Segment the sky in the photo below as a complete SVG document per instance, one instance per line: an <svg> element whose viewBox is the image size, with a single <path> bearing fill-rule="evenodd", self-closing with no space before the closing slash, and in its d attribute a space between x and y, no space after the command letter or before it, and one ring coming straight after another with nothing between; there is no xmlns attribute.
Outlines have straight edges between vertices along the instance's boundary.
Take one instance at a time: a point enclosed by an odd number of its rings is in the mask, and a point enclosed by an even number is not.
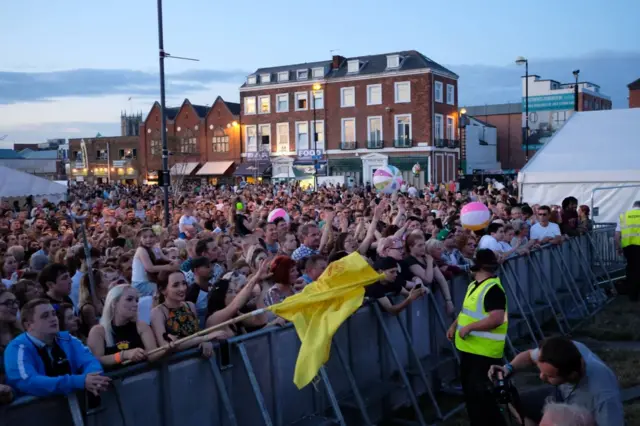
<svg viewBox="0 0 640 426"><path fill-rule="evenodd" d="M460 106L519 101L522 70L513 63L519 55L529 58L530 73L567 82L572 80L571 70L580 68L581 78L601 85L602 92L612 97L614 108L626 107L627 84L640 76L640 0L619 0L605 4L602 0L539 0L532 2L505 0L438 2L427 0L325 0L321 2L280 0L272 3L255 0L163 0L165 50L175 56L197 58L200 62L166 60L168 106L180 105L185 97L198 104L211 104L219 94L227 101L239 101L238 87L256 68L329 59L333 52L346 57L415 49L460 75ZM141 111L146 114L159 95L157 0L110 0L106 2L23 0L19 2L3 2L0 18L0 139L5 135L4 147L15 142L43 142L46 138L118 135L120 111Z"/></svg>

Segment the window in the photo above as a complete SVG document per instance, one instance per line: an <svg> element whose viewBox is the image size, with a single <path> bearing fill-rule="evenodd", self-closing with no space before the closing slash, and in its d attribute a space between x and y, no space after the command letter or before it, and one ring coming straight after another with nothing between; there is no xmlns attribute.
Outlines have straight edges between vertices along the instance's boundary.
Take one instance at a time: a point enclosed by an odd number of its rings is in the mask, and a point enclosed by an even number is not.
<svg viewBox="0 0 640 426"><path fill-rule="evenodd" d="M220 152L220 153L229 151L229 137L225 133L225 131L221 128L217 128L214 132L212 139L212 148L213 152Z"/></svg>
<svg viewBox="0 0 640 426"><path fill-rule="evenodd" d="M388 55L387 58L387 68L399 68L400 64L400 56L398 55Z"/></svg>
<svg viewBox="0 0 640 426"><path fill-rule="evenodd" d="M454 118L451 116L447 116L446 123L446 131L447 139L452 140L456 139L455 137Z"/></svg>
<svg viewBox="0 0 640 426"><path fill-rule="evenodd" d="M435 102L439 102L442 103L443 101L443 83L439 81L435 81L434 85L435 97Z"/></svg>
<svg viewBox="0 0 640 426"><path fill-rule="evenodd" d="M308 78L308 70L304 69L306 70L298 70L297 73L297 79L300 80L307 80Z"/></svg>
<svg viewBox="0 0 640 426"><path fill-rule="evenodd" d="M256 114L256 98L254 97L245 97L244 100L244 109L245 115L251 115Z"/></svg>
<svg viewBox="0 0 640 426"><path fill-rule="evenodd" d="M411 102L410 82L395 82L395 103L407 103Z"/></svg>
<svg viewBox="0 0 640 426"><path fill-rule="evenodd" d="M402 115L395 115L395 140L401 143L409 142L412 138L412 129L411 114L404 114Z"/></svg>
<svg viewBox="0 0 640 426"><path fill-rule="evenodd" d="M179 148L180 153L197 153L197 139L191 131L187 131L185 136L180 139Z"/></svg>
<svg viewBox="0 0 640 426"><path fill-rule="evenodd" d="M309 131L307 122L295 122L296 134L296 144L297 150L309 149Z"/></svg>
<svg viewBox="0 0 640 426"><path fill-rule="evenodd" d="M255 125L245 126L245 138L246 152L257 152L257 144L256 127Z"/></svg>
<svg viewBox="0 0 640 426"><path fill-rule="evenodd" d="M323 109L324 107L324 95L323 90L319 90L317 91L312 91L312 94L313 108L318 109Z"/></svg>
<svg viewBox="0 0 640 426"><path fill-rule="evenodd" d="M325 143L324 126L324 120L312 121L312 128L313 134L315 138L315 141L310 148L313 149L320 149L324 150ZM312 136L312 143L314 139Z"/></svg>
<svg viewBox="0 0 640 426"><path fill-rule="evenodd" d="M447 94L446 103L450 105L454 105L455 103L455 86L450 84L447 84Z"/></svg>
<svg viewBox="0 0 640 426"><path fill-rule="evenodd" d="M356 137L355 118L342 118L342 142L356 142Z"/></svg>
<svg viewBox="0 0 640 426"><path fill-rule="evenodd" d="M276 107L276 111L280 113L283 112L288 112L289 110L289 95L287 94L280 94L276 95L276 100L277 104Z"/></svg>
<svg viewBox="0 0 640 426"><path fill-rule="evenodd" d="M122 160L123 159L125 159L125 150L123 149L119 149L118 152L118 158Z"/></svg>
<svg viewBox="0 0 640 426"><path fill-rule="evenodd" d="M346 87L340 89L341 97L341 107L354 107L355 105L355 88L353 87Z"/></svg>
<svg viewBox="0 0 640 426"><path fill-rule="evenodd" d="M359 71L361 64L359 60L351 60L349 61L348 62L348 73L356 73Z"/></svg>
<svg viewBox="0 0 640 426"><path fill-rule="evenodd" d="M320 78L324 77L324 68L320 67L316 68L313 68L312 71L312 77L315 78Z"/></svg>
<svg viewBox="0 0 640 426"><path fill-rule="evenodd" d="M295 95L295 109L296 111L307 110L308 108L308 93L306 92L296 92Z"/></svg>
<svg viewBox="0 0 640 426"><path fill-rule="evenodd" d="M289 71L283 71L278 73L278 81L281 82L288 81L289 79Z"/></svg>
<svg viewBox="0 0 640 426"><path fill-rule="evenodd" d="M378 105L382 104L382 93L381 84L374 85L367 85L367 105Z"/></svg>
<svg viewBox="0 0 640 426"><path fill-rule="evenodd" d="M265 95L263 96L259 96L259 103L260 107L259 112L261 114L265 114L270 113L270 97L269 95Z"/></svg>
<svg viewBox="0 0 640 426"><path fill-rule="evenodd" d="M256 76L249 76L247 79L247 84L251 85L255 85L257 81L257 80Z"/></svg>
<svg viewBox="0 0 640 426"><path fill-rule="evenodd" d="M271 151L270 140L271 128L270 124L262 124L258 126L258 139L260 144L259 149L262 151Z"/></svg>
<svg viewBox="0 0 640 426"><path fill-rule="evenodd" d="M107 150L97 150L96 153L96 160L107 160Z"/></svg>
<svg viewBox="0 0 640 426"><path fill-rule="evenodd" d="M444 130L443 115L439 114L435 114L435 129L434 127L435 135L435 139L439 140L444 138Z"/></svg>
<svg viewBox="0 0 640 426"><path fill-rule="evenodd" d="M383 137L382 134L382 117L378 116L374 117L367 117L367 130L368 138L367 138L369 142L381 142Z"/></svg>
<svg viewBox="0 0 640 426"><path fill-rule="evenodd" d="M137 157L137 149L135 148L134 147L131 151L131 158L136 159Z"/></svg>
<svg viewBox="0 0 640 426"><path fill-rule="evenodd" d="M151 140L150 146L151 150L151 155L160 155L162 151L162 144L161 140ZM81 161L81 155L80 158L76 158Z"/></svg>
<svg viewBox="0 0 640 426"><path fill-rule="evenodd" d="M263 74L261 74L260 77L261 83L270 83L271 81L271 74L267 73Z"/></svg>
<svg viewBox="0 0 640 426"><path fill-rule="evenodd" d="M277 137L277 143L276 152L284 153L290 151L289 138L289 123L279 123L276 125Z"/></svg>

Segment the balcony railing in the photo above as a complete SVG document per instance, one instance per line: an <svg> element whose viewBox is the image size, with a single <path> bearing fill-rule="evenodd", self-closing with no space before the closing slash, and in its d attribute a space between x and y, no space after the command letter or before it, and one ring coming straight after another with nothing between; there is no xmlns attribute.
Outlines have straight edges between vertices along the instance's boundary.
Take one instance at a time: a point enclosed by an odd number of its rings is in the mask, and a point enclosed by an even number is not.
<svg viewBox="0 0 640 426"><path fill-rule="evenodd" d="M368 140L367 143L367 148L370 149L382 149L384 146L384 141L382 140Z"/></svg>
<svg viewBox="0 0 640 426"><path fill-rule="evenodd" d="M395 139L394 142L394 147L397 148L411 148L413 145L413 139L404 138L402 139Z"/></svg>
<svg viewBox="0 0 640 426"><path fill-rule="evenodd" d="M456 139L444 139L436 138L434 142L434 146L437 148L446 148L455 149L460 147L460 141Z"/></svg>
<svg viewBox="0 0 640 426"><path fill-rule="evenodd" d="M341 144L341 150L353 150L357 149L357 141L342 141Z"/></svg>

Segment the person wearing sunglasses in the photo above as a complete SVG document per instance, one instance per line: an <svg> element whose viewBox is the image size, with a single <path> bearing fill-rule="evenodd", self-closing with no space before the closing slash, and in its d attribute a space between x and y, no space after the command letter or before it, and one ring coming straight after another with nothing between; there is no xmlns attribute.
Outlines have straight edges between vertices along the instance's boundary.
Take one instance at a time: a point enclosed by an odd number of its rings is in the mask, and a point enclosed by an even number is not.
<svg viewBox="0 0 640 426"><path fill-rule="evenodd" d="M560 228L556 223L550 222L551 210L548 206L544 205L537 208L537 214L538 222L532 225L530 231L530 239L539 244L548 244L546 243L558 244L562 243L562 237Z"/></svg>

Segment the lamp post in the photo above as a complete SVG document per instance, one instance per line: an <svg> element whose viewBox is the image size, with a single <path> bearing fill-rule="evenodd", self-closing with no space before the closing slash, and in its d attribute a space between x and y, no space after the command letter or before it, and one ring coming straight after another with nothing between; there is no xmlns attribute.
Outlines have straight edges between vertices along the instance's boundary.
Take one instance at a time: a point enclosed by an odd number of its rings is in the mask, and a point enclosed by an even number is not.
<svg viewBox="0 0 640 426"><path fill-rule="evenodd" d="M460 159L460 169L466 173L466 143L463 147L464 139L463 141L464 134L463 132L466 124L466 120L465 116L467 111L464 107L460 109L458 122L459 134ZM462 159L463 154L465 155L464 164L463 163L463 157Z"/></svg>
<svg viewBox="0 0 640 426"><path fill-rule="evenodd" d="M525 65L525 127L525 162L528 162L529 156L529 115L528 92L528 60L520 55L515 62L518 65Z"/></svg>
<svg viewBox="0 0 640 426"><path fill-rule="evenodd" d="M314 153L313 157L314 159L314 190L317 190L317 183L318 163L317 156L318 158L317 151L317 138L316 107L316 98L317 92L321 89L321 85L319 83L315 83L312 87L312 92L313 114L313 127L314 133L313 131L314 149L313 147Z"/></svg>
<svg viewBox="0 0 640 426"><path fill-rule="evenodd" d="M573 74L575 78L574 91L574 110L575 112L579 111L579 95L578 97L579 92L578 83L580 70L578 69L577 69L573 71Z"/></svg>

